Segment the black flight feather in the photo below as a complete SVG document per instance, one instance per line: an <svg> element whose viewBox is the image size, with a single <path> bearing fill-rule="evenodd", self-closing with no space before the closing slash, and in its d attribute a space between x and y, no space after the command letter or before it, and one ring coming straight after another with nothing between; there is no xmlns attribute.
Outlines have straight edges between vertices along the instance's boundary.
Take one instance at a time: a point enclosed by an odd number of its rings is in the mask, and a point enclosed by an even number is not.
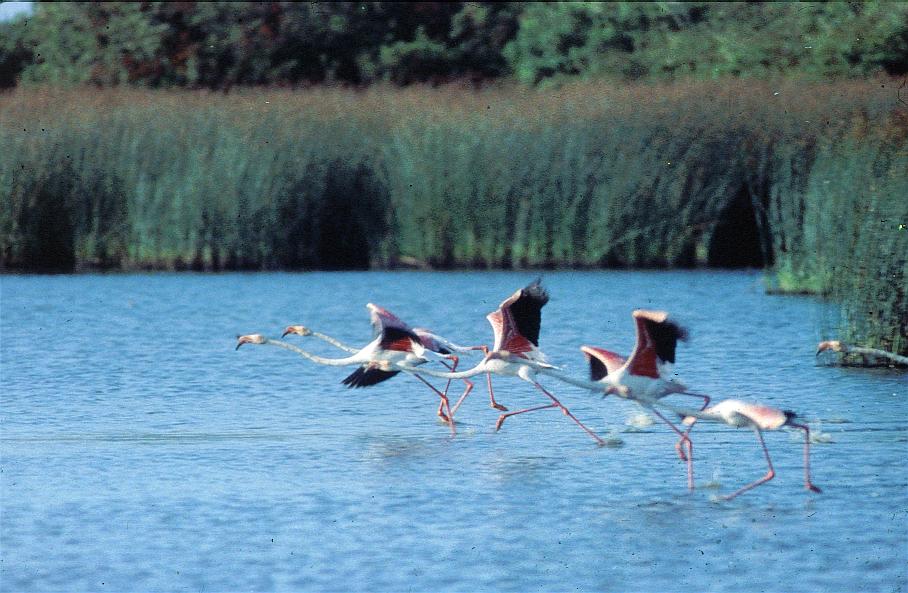
<svg viewBox="0 0 908 593"><path fill-rule="evenodd" d="M358 368L343 380L342 384L346 385L350 388L358 388L371 386L387 380L399 373L401 371L388 371L366 365Z"/></svg>
<svg viewBox="0 0 908 593"><path fill-rule="evenodd" d="M541 279L537 279L533 283L522 289L519 298L508 307L520 334L527 338L533 345L538 347L541 322L541 309L550 300L547 292L541 285Z"/></svg>
<svg viewBox="0 0 908 593"><path fill-rule="evenodd" d="M607 368L603 362L596 357L588 354L587 356L590 364L590 377L592 381L598 381L607 376L608 372Z"/></svg>
<svg viewBox="0 0 908 593"><path fill-rule="evenodd" d="M391 327L387 327L383 329L380 343L381 347L386 348L391 344L399 340L408 338L417 343L421 343L421 341L417 334L410 330L401 328Z"/></svg>
<svg viewBox="0 0 908 593"><path fill-rule="evenodd" d="M669 320L661 322L656 322L649 319L644 320L648 332L654 343L656 354L658 358L669 363L674 363L676 346L678 340L684 341L688 339L688 334L687 330L673 321Z"/></svg>

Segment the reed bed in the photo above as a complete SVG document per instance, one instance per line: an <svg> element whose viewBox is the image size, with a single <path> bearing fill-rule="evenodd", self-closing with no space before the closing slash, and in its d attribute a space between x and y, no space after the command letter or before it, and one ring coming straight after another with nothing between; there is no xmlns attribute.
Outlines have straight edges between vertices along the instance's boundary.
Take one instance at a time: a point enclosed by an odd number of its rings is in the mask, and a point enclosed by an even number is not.
<svg viewBox="0 0 908 593"><path fill-rule="evenodd" d="M823 83L741 81L621 86L585 82L543 92L508 86L477 91L457 87L281 90L245 90L227 95L200 92L31 88L0 96L0 267L9 270L138 269L325 269L387 267L407 263L436 267L511 267L690 266L710 263L732 212L745 206L757 228L773 291L823 293L843 302L843 327L897 350L905 351L906 237L906 122L890 80Z"/></svg>

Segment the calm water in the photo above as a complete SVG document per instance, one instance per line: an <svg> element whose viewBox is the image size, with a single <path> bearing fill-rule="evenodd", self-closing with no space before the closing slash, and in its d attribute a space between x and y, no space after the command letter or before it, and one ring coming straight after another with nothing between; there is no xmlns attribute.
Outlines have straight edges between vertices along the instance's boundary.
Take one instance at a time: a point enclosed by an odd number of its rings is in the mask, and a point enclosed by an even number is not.
<svg viewBox="0 0 908 593"><path fill-rule="evenodd" d="M304 323L360 345L371 337L365 302L379 302L413 324L426 326L463 343L489 341L484 315L533 276L508 273L376 273L2 277L2 389L0 458L0 588L5 591L166 590L184 591L309 590L537 590L898 591L908 585L908 374L817 367L813 353L824 312L814 300L765 296L757 275L741 273L545 273L552 300L544 311L541 343L551 360L578 374L585 372L577 346L588 343L627 352L634 342L630 312L634 307L668 308L691 328L693 340L679 349L679 377L700 392L757 399L797 410L821 433L811 462L821 496L803 490L799 435L779 431L766 436L777 470L776 480L728 503L713 498L760 476L766 467L752 432L701 425L695 433L698 490L687 493L684 466L674 455L672 434L660 426L628 426L639 409L547 381L574 413L616 445L601 449L562 415L548 411L510 418L498 435L482 384L461 409L456 439L433 417L437 399L412 378L402 376L372 389L351 391L338 384L350 369L319 367L277 348L249 346L234 352L236 334L260 331L276 337L288 323ZM543 402L530 386L498 378L496 396L513 409ZM336 355L329 345L295 338L317 352Z"/></svg>

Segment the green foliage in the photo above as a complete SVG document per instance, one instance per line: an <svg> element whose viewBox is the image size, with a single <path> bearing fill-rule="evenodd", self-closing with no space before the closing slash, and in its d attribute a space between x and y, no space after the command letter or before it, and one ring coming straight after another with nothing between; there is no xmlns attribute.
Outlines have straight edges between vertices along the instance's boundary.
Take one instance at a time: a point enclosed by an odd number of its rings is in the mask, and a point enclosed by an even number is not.
<svg viewBox="0 0 908 593"><path fill-rule="evenodd" d="M793 191L788 181L773 174L774 181L782 181L781 194L770 203L773 238L777 246L776 272L782 291L823 294L840 304L838 320L831 329L833 336L851 343L869 345L904 354L908 351L908 239L908 176L908 120L903 113L896 112L881 121L872 123L859 116L836 135L823 139L810 165L801 169L805 174L798 191Z"/></svg>
<svg viewBox="0 0 908 593"><path fill-rule="evenodd" d="M714 83L662 86L565 85L556 92L529 92L514 88L468 92L454 88L281 91L239 91L230 95L193 92L19 90L0 99L0 269L292 269L385 267L415 261L438 267L692 266L716 251L716 236L742 197L754 207L778 290L824 294L843 304L836 333L845 339L905 352L908 235L905 231L908 124L889 88L861 83L767 85L751 82L729 87Z"/></svg>
<svg viewBox="0 0 908 593"><path fill-rule="evenodd" d="M39 4L33 16L0 26L0 67L7 62L23 82L111 85L127 83L151 86L181 86L225 89L237 85L286 84L329 82L365 83L383 80L405 83L461 77L497 77L507 70L500 50L513 35L518 7L510 4L363 2L312 3L282 2L73 2Z"/></svg>
<svg viewBox="0 0 908 593"><path fill-rule="evenodd" d="M558 2L554 3L442 2L144 2L38 3L35 15L0 25L0 85L11 86L18 76L24 82L112 85L124 84L227 89L237 85L290 85L339 82L359 85L382 81L404 84L449 81L460 77L478 81L512 76L525 83L560 83L569 78L673 80L683 78L762 77L792 74L820 79L908 72L908 4L887 2L841 3Z"/></svg>
<svg viewBox="0 0 908 593"><path fill-rule="evenodd" d="M504 51L518 79L530 83L567 76L621 78L676 79L682 77L713 78L731 75L755 77L776 76L792 72L819 78L866 75L884 70L894 74L906 72L908 61L908 4L898 3L618 3L571 2L553 4L528 4L520 16L517 35Z"/></svg>

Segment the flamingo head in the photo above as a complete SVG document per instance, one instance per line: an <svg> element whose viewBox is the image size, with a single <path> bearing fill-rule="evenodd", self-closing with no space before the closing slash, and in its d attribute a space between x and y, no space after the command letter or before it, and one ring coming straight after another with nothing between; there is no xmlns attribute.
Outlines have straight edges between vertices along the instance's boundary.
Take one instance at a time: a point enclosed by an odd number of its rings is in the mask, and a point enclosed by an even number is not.
<svg viewBox="0 0 908 593"><path fill-rule="evenodd" d="M251 334L247 335L238 336L236 348L237 351L242 344L264 344L266 339L264 335L258 334Z"/></svg>
<svg viewBox="0 0 908 593"><path fill-rule="evenodd" d="M824 351L830 350L834 352L847 352L847 347L838 340L831 340L827 341L823 341L819 343L817 348L816 355L818 355Z"/></svg>
<svg viewBox="0 0 908 593"><path fill-rule="evenodd" d="M312 330L302 325L292 325L287 327L286 327L282 335L283 338L289 334L293 334L301 336L307 336L312 334Z"/></svg>

